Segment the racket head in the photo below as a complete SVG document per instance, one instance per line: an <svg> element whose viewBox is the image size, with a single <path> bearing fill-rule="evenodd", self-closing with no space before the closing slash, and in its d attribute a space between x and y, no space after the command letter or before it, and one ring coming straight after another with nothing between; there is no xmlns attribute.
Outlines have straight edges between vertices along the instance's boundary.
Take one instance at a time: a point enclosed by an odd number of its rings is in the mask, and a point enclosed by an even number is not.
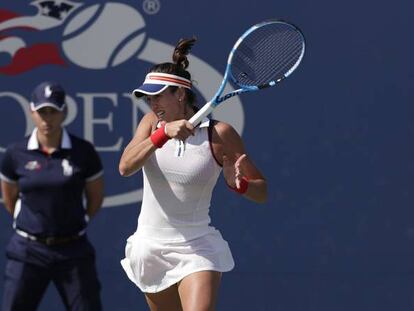
<svg viewBox="0 0 414 311"><path fill-rule="evenodd" d="M269 20L253 26L244 33L235 44L229 56L227 64L227 72L230 79L241 88L255 90L267 87L274 85L290 75L298 66L302 60L305 52L305 38L299 28L292 24L281 20Z"/></svg>

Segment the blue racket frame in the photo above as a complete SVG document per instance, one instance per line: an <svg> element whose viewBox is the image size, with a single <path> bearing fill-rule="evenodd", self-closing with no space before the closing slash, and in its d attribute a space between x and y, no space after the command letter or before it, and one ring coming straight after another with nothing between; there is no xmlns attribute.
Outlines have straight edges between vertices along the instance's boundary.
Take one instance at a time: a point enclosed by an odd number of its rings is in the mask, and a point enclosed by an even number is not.
<svg viewBox="0 0 414 311"><path fill-rule="evenodd" d="M249 28L237 41L234 45L229 55L225 72L223 79L219 88L212 100L206 103L189 121L194 126L198 125L202 119L212 112L214 108L226 100L241 93L248 92L257 91L264 88L273 86L290 75L299 65L303 58L305 51L305 39L299 28L287 22L280 20L269 20L257 24ZM288 25L296 30L302 36L303 44L301 52L295 64L281 77L268 83L259 86L243 85L238 83L231 73L231 62L238 47L249 34L250 34L259 28L276 23L282 23ZM239 89L233 91L221 97L226 85L229 80L233 81L233 83L239 86Z"/></svg>

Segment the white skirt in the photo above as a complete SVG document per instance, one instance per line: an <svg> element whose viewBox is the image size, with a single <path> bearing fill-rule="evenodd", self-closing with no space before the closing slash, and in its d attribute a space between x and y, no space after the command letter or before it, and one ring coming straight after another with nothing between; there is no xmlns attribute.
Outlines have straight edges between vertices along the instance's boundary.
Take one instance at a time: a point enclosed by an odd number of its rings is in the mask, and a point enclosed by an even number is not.
<svg viewBox="0 0 414 311"><path fill-rule="evenodd" d="M143 236L137 232L128 238L125 250L125 257L120 263L131 281L139 287L142 292L151 293L159 292L178 282L188 275L195 272L208 270L213 271L226 272L234 269L234 261L228 244L222 237L219 231L215 229L210 232L200 237L187 241L176 241L153 239L147 236Z"/></svg>

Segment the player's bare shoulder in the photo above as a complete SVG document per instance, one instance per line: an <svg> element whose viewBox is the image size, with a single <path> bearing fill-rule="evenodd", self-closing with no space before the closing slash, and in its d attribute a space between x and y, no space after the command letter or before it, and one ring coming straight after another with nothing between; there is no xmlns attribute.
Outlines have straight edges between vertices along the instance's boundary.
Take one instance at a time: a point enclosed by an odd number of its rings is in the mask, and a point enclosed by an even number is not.
<svg viewBox="0 0 414 311"><path fill-rule="evenodd" d="M147 112L143 117L142 116L141 123L147 124L151 124L152 127L155 128L158 122L158 118L156 114L152 111L149 111L151 112Z"/></svg>
<svg viewBox="0 0 414 311"><path fill-rule="evenodd" d="M141 119L137 127L134 135L134 139L142 140L149 136L156 128L158 121L158 119L156 115L151 111L147 113L141 118Z"/></svg>
<svg viewBox="0 0 414 311"><path fill-rule="evenodd" d="M241 140L240 136L237 132L233 127L233 126L225 122L221 121L214 120L213 127L213 140L215 135L218 141L216 142L222 142L226 143L233 140Z"/></svg>
<svg viewBox="0 0 414 311"><path fill-rule="evenodd" d="M148 132L150 133L155 130L158 122L158 118L157 118L156 114L151 111L147 113L141 118L141 119L137 128L136 134L137 133L142 132Z"/></svg>

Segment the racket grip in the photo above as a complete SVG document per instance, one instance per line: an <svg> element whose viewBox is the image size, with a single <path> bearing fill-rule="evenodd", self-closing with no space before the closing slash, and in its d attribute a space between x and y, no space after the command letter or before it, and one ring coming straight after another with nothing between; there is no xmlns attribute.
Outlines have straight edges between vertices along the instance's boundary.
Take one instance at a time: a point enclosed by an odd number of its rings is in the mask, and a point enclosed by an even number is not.
<svg viewBox="0 0 414 311"><path fill-rule="evenodd" d="M214 106L212 102L208 102L194 115L189 119L189 121L194 127L198 125L202 120L204 118L208 115L213 111L215 106Z"/></svg>

